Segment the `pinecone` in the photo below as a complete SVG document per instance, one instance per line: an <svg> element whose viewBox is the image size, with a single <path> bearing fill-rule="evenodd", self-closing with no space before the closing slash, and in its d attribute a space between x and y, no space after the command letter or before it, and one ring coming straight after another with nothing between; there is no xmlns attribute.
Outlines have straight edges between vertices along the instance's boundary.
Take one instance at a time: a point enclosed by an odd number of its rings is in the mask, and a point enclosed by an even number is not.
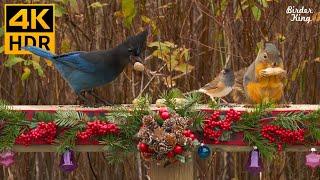
<svg viewBox="0 0 320 180"><path fill-rule="evenodd" d="M171 118L169 119L168 119L165 121L164 122L162 126L164 128L166 132L171 133L173 131L175 124L176 124L175 119Z"/></svg>
<svg viewBox="0 0 320 180"><path fill-rule="evenodd" d="M176 135L173 133L166 133L165 137L164 141L165 140L167 144L171 146L175 146L177 142Z"/></svg>
<svg viewBox="0 0 320 180"><path fill-rule="evenodd" d="M140 129L137 135L141 140L143 143L150 144L152 143L153 135L152 137L153 133L148 129L149 128L144 127L140 128Z"/></svg>
<svg viewBox="0 0 320 180"><path fill-rule="evenodd" d="M173 146L170 146L167 142L163 141L160 142L156 144L155 144L154 148L155 152L159 153L160 154L165 154L172 150L173 148Z"/></svg>
<svg viewBox="0 0 320 180"><path fill-rule="evenodd" d="M182 131L188 127L190 125L191 125L192 122L191 121L189 118L181 117L176 117L176 130L182 130Z"/></svg>
<svg viewBox="0 0 320 180"><path fill-rule="evenodd" d="M177 134L176 132L176 136L177 144L184 145L186 144L188 140L187 139L182 133L178 132Z"/></svg>
<svg viewBox="0 0 320 180"><path fill-rule="evenodd" d="M159 127L159 126L155 120L152 115L147 115L143 117L142 121L144 126L151 130L152 131L157 128Z"/></svg>

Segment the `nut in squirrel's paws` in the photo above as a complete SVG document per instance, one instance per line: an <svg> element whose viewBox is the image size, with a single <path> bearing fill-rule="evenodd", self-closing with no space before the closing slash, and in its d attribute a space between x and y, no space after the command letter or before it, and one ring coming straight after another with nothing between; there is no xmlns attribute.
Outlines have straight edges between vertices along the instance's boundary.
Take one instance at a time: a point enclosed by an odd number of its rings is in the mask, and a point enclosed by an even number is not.
<svg viewBox="0 0 320 180"><path fill-rule="evenodd" d="M138 71L143 72L145 69L143 64L139 62L135 62L134 65L134 70Z"/></svg>
<svg viewBox="0 0 320 180"><path fill-rule="evenodd" d="M260 72L260 76L265 77L275 75L285 74L286 72L285 70L279 67L275 67L277 68L267 68L261 71Z"/></svg>

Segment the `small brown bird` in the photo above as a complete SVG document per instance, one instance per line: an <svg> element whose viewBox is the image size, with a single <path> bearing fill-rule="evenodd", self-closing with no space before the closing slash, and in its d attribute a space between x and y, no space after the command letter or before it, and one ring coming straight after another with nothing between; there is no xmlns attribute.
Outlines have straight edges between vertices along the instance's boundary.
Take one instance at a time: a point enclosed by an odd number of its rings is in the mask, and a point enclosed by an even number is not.
<svg viewBox="0 0 320 180"><path fill-rule="evenodd" d="M234 82L235 76L234 78L234 73L231 69L227 68L224 68L215 79L204 86L198 90L196 91L201 92L209 96L210 96L211 99L214 100L214 98L218 97L220 98L228 95L233 89Z"/></svg>

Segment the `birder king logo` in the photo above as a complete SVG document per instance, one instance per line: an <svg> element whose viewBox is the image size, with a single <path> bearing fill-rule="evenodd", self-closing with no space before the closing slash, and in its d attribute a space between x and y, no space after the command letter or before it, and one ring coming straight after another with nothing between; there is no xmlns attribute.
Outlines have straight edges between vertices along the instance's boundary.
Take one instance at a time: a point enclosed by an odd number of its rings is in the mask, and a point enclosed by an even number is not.
<svg viewBox="0 0 320 180"><path fill-rule="evenodd" d="M41 48L46 49L54 53L55 49L55 33L54 8L54 4L5 4L4 11L5 18L4 49L4 54L31 54L31 53L20 48L28 45L32 46L36 46Z"/></svg>
<svg viewBox="0 0 320 180"><path fill-rule="evenodd" d="M311 16L313 12L314 11L310 8L305 8L303 5L301 8L297 8L294 6L288 6L286 12L286 14L290 14L291 16L290 21L300 21L309 23L313 20L311 20Z"/></svg>

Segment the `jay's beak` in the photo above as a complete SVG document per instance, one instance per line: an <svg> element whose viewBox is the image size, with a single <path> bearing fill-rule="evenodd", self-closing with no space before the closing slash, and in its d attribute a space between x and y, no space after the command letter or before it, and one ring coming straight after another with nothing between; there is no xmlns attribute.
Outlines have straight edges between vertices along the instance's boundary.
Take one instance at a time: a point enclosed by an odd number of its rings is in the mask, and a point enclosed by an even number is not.
<svg viewBox="0 0 320 180"><path fill-rule="evenodd" d="M133 64L137 62L144 64L142 62L142 58L139 56L130 56L130 62Z"/></svg>

